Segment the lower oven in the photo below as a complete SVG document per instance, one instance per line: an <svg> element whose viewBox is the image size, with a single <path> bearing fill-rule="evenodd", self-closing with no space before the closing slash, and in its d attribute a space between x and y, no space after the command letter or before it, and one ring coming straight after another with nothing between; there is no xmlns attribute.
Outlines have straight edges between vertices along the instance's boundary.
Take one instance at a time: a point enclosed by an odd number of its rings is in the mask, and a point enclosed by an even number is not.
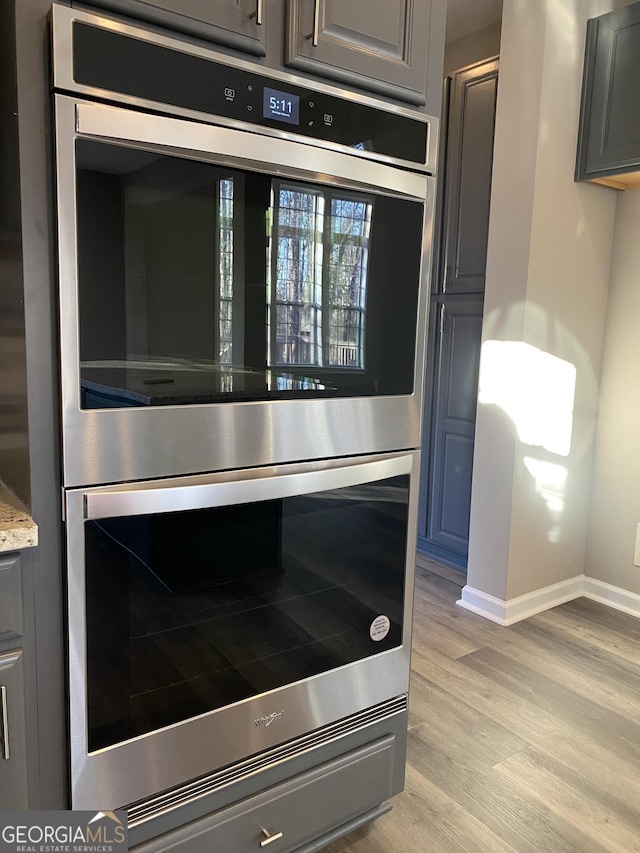
<svg viewBox="0 0 640 853"><path fill-rule="evenodd" d="M366 710L406 700L409 678L412 597L419 452L407 451L72 490L65 492L68 582L72 808L78 809L127 807L224 768L228 768L313 733L333 732L340 721L358 720Z"/></svg>

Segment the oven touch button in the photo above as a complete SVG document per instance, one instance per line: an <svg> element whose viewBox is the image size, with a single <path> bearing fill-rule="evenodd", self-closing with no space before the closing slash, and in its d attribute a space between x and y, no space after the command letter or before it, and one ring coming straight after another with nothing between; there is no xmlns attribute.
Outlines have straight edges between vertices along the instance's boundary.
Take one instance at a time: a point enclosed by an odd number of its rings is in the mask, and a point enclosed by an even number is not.
<svg viewBox="0 0 640 853"><path fill-rule="evenodd" d="M385 615L380 615L375 618L370 627L370 636L373 641L381 641L388 635L390 628L390 619Z"/></svg>

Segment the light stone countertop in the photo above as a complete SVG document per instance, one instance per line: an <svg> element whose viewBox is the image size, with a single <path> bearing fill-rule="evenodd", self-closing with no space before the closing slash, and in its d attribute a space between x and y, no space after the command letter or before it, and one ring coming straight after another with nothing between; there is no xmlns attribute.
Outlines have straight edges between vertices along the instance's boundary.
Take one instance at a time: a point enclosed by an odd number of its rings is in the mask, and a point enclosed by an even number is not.
<svg viewBox="0 0 640 853"><path fill-rule="evenodd" d="M36 546L38 542L38 530L37 526L17 496L0 480L0 552L4 552Z"/></svg>

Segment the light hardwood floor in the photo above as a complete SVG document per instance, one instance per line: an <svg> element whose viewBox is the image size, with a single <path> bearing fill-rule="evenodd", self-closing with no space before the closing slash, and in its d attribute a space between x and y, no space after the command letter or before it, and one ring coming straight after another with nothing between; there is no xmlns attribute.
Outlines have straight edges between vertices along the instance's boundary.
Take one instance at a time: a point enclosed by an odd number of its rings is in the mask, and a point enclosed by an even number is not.
<svg viewBox="0 0 640 853"><path fill-rule="evenodd" d="M640 853L640 620L585 599L575 600L505 629L457 606L464 576L419 557L416 588L408 760L405 792L393 799L393 811L325 848L325 853L601 853Z"/></svg>

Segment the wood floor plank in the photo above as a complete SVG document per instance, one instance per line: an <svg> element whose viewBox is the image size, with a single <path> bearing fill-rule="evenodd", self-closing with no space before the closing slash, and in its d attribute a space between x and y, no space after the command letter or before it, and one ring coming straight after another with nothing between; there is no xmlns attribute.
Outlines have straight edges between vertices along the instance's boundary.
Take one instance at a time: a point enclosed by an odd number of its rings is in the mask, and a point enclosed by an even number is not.
<svg viewBox="0 0 640 853"><path fill-rule="evenodd" d="M441 623L429 617L424 607L417 603L414 609L414 617L413 638L415 647L424 647L438 651L450 658L455 659L478 649L482 646L457 632L454 626Z"/></svg>
<svg viewBox="0 0 640 853"><path fill-rule="evenodd" d="M482 620L486 625L478 626L463 617L458 621L432 600L416 605L416 623L427 620L430 635L438 639L441 631L445 632L450 648L457 651L467 645L482 644L503 652L510 657L569 686L574 690L612 710L640 723L640 661L637 654L639 644L635 644L636 657L633 661L630 650L624 657L600 645L595 645L567 626L562 607L536 616L505 629ZM430 648L446 652L442 644L436 641ZM424 644L418 643L416 648L422 648ZM460 657L457 653L450 656Z"/></svg>
<svg viewBox="0 0 640 853"><path fill-rule="evenodd" d="M640 620L587 600L573 601L505 629L456 605L465 577L448 568L418 557L414 613L415 620L406 791L394 798L390 813L327 847L329 853L640 853Z"/></svg>
<svg viewBox="0 0 640 853"><path fill-rule="evenodd" d="M482 673L541 710L545 711L575 726L582 732L584 737L599 743L615 755L628 760L640 767L640 725L575 693L568 688L492 649L484 648L459 659L461 663Z"/></svg>
<svg viewBox="0 0 640 853"><path fill-rule="evenodd" d="M450 580L457 586L459 591L466 582L466 572L452 568L431 559L425 555L418 553L416 555L416 569L428 573L430 580L437 576Z"/></svg>
<svg viewBox="0 0 640 853"><path fill-rule="evenodd" d="M410 693L410 717L411 729L417 725L427 725L433 736L447 743L451 755L480 766L491 766L528 746L530 742L516 735L471 705L459 701L446 691L423 677L418 673L414 673Z"/></svg>
<svg viewBox="0 0 640 853"><path fill-rule="evenodd" d="M413 767L410 754L408 763L405 791L394 799L394 809L373 823L326 847L323 853L421 853L515 853L519 852L504 841L427 779L422 773Z"/></svg>
<svg viewBox="0 0 640 853"><path fill-rule="evenodd" d="M460 660L450 661L441 655L414 649L413 658L414 670L452 695L455 701L471 705L515 735L532 744L542 745L570 765L576 766L587 776L595 772L619 783L629 791L640 789L640 768L633 762L611 753L607 746L585 737L583 731L572 722L544 710L496 683L490 678L467 667ZM427 712L422 707L421 714L427 717Z"/></svg>
<svg viewBox="0 0 640 853"><path fill-rule="evenodd" d="M562 818L580 826L583 833L595 841L604 839L605 848L613 853L640 853L640 804L622 801L600 784L597 776L591 780L542 750L529 748L505 760L495 770L524 793L534 798Z"/></svg>
<svg viewBox="0 0 640 853"><path fill-rule="evenodd" d="M606 848L584 834L579 827L561 818L547 807L521 791L492 768L481 768L468 759L452 754L448 745L424 723L409 733L413 765L423 774L496 835L520 853L537 853L548 850L557 853L602 853Z"/></svg>
<svg viewBox="0 0 640 853"><path fill-rule="evenodd" d="M629 625L629 621L636 622L640 620L618 611L613 611L614 616L611 615L611 609L597 602L580 599L536 616L535 621L559 631L564 631L573 634L577 641L581 641L586 645L606 651L613 657L637 665L637 651L640 640L640 633L635 626Z"/></svg>
<svg viewBox="0 0 640 853"><path fill-rule="evenodd" d="M590 631L607 641L619 637L624 637L634 642L640 642L640 620L634 616L609 607L601 603L583 597L567 603L562 608L562 612L575 614L583 620L583 625Z"/></svg>
<svg viewBox="0 0 640 853"><path fill-rule="evenodd" d="M555 621L536 617L511 627L521 642L511 644L509 651L509 656L561 683L576 693L635 721L640 723L640 659L632 660L621 656L607 648L597 645L558 622L560 614L556 614Z"/></svg>

